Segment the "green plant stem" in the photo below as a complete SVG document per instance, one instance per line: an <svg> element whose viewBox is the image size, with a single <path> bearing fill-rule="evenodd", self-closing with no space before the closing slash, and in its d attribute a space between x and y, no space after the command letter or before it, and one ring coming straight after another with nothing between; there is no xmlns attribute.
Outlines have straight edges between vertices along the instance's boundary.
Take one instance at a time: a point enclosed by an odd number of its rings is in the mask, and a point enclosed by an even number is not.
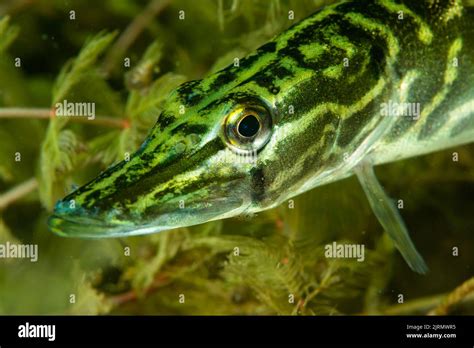
<svg viewBox="0 0 474 348"><path fill-rule="evenodd" d="M0 211L7 207L11 203L25 196L36 189L38 185L36 178L32 178L14 187L0 196Z"/></svg>
<svg viewBox="0 0 474 348"><path fill-rule="evenodd" d="M47 119L51 119L55 117L53 109L41 108L21 108L14 107L10 108L0 108L0 118L24 118ZM76 117L72 116L67 119L74 122L84 123L102 126L115 128L119 128L123 129L128 127L128 121L123 119L119 119L106 116L98 116L91 120L86 117Z"/></svg>
<svg viewBox="0 0 474 348"><path fill-rule="evenodd" d="M399 304L393 305L382 310L381 314L386 315L420 315L427 314L433 315L433 309L438 307L443 304L443 302L446 298L447 294L440 294L432 296L420 298L403 304ZM458 304L470 302L474 300L474 296L470 295L459 300Z"/></svg>
<svg viewBox="0 0 474 348"><path fill-rule="evenodd" d="M431 309L439 304L445 296L445 294L440 294L442 295L437 295L426 297L421 298L401 304L393 305L382 310L382 314L387 315L404 315L425 314Z"/></svg>

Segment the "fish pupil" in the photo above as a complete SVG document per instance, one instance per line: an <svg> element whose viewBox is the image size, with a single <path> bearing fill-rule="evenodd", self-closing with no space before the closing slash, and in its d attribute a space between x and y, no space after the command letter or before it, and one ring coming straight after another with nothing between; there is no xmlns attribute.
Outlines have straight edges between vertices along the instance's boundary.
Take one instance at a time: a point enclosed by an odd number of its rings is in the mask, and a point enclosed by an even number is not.
<svg viewBox="0 0 474 348"><path fill-rule="evenodd" d="M260 123L258 119L253 115L246 115L240 122L238 126L238 131L241 136L246 137L252 137L256 135L260 128Z"/></svg>

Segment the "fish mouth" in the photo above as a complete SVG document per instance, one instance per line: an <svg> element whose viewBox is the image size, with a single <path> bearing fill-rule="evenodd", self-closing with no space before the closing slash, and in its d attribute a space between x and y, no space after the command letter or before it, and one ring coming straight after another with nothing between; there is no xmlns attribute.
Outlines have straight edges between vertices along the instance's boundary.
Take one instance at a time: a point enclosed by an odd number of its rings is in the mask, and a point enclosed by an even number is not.
<svg viewBox="0 0 474 348"><path fill-rule="evenodd" d="M49 229L54 233L63 237L101 238L106 237L110 237L123 236L124 234L134 235L134 225L110 223L95 218L84 216L69 216L66 214L61 214L57 213L50 216L48 220Z"/></svg>
<svg viewBox="0 0 474 348"><path fill-rule="evenodd" d="M141 225L129 224L107 223L93 218L81 217L76 217L62 216L58 214L53 214L48 221L49 227L52 232L64 237L76 237L88 239L109 238L140 235L168 230L172 229L177 227L172 225L168 226L156 224L145 224Z"/></svg>
<svg viewBox="0 0 474 348"><path fill-rule="evenodd" d="M49 217L48 221L49 229L54 233L60 236L67 237L91 239L124 237L141 235L160 232L178 228L191 226L201 224L210 221L235 216L243 213L250 205L250 201L242 197L220 197L218 198L208 199L205 203L199 202L192 204L188 207L167 212L154 217L136 222L136 221L126 219L122 220L115 219L111 220L104 216L96 216L85 211L73 214L67 211L56 208L54 213ZM57 206L61 204L61 200Z"/></svg>

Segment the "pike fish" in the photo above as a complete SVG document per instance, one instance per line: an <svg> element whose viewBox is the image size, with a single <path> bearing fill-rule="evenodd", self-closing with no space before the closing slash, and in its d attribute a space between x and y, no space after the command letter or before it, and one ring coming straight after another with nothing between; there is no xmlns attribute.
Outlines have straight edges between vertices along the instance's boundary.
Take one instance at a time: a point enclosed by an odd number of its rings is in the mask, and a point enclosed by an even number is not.
<svg viewBox="0 0 474 348"><path fill-rule="evenodd" d="M62 236L91 238L120 237L152 233L270 209L289 199L315 187L356 175L378 220L410 267L418 273L426 273L428 267L416 249L397 209L374 175L374 166L460 145L474 141L474 11L459 0L375 0L371 1L344 1L325 7L294 25L235 64L199 80L186 82L171 93L156 123L139 149L130 158L111 167L58 202L49 221L50 230Z"/></svg>

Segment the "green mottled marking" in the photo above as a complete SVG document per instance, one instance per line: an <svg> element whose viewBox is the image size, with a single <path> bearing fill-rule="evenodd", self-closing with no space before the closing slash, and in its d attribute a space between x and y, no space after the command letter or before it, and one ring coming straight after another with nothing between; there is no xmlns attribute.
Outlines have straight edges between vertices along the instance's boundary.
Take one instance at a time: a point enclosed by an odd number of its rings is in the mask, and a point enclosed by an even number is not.
<svg viewBox="0 0 474 348"><path fill-rule="evenodd" d="M419 40L426 44L430 44L433 39L433 35L432 31L430 27L420 16L416 14L403 4L396 3L390 0L378 0L378 3L387 8L391 12L398 16L400 13L404 16L407 15L415 21L419 28L417 33Z"/></svg>

